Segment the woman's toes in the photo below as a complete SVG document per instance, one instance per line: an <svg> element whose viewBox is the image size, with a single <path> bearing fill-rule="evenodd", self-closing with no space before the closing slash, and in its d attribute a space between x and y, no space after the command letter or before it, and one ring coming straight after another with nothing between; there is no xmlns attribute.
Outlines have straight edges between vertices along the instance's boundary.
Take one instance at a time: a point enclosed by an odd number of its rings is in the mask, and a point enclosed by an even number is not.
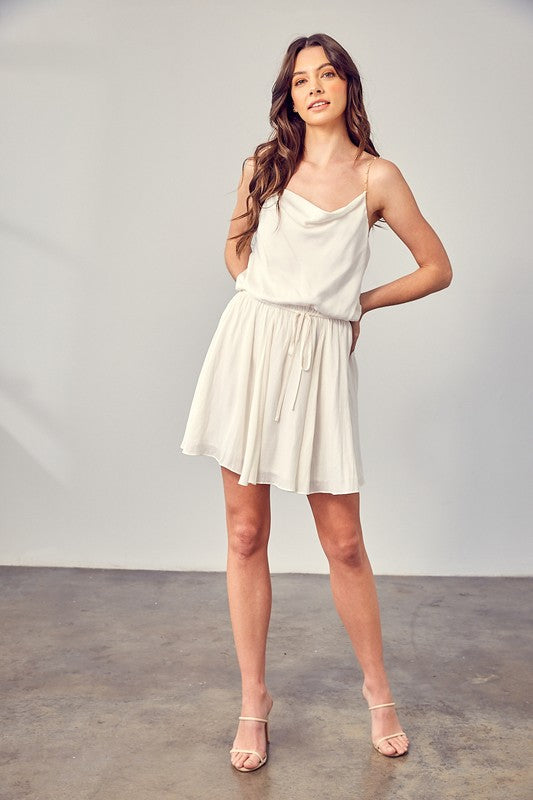
<svg viewBox="0 0 533 800"><path fill-rule="evenodd" d="M391 739L385 740L378 744L380 750L386 755L402 754L408 750L408 741L403 737L392 737Z"/></svg>
<svg viewBox="0 0 533 800"><path fill-rule="evenodd" d="M403 754L408 748L408 743L404 737L397 737L393 739L394 747L398 753Z"/></svg>
<svg viewBox="0 0 533 800"><path fill-rule="evenodd" d="M396 749L391 744L389 741L382 741L378 746L385 754L389 755L393 755L396 751Z"/></svg>
<svg viewBox="0 0 533 800"><path fill-rule="evenodd" d="M232 753L231 762L236 768L240 768L251 769L257 766L259 762L257 758L254 754L246 754L238 753L233 755Z"/></svg>

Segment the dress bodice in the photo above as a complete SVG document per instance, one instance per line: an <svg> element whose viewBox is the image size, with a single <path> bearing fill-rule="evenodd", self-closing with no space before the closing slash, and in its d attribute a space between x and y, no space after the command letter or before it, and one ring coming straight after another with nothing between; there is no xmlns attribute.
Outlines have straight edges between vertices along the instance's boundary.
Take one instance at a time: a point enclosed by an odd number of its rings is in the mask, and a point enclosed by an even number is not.
<svg viewBox="0 0 533 800"><path fill-rule="evenodd" d="M259 298L278 303L309 304L325 315L347 320L359 320L361 313L359 298L362 281L370 257L369 234L365 190L346 205L332 211L325 210L291 190L285 189L282 193L273 195L265 201L260 211L259 222L251 243L251 254L246 268L236 278L235 291L244 290ZM276 206L279 197L280 216Z"/></svg>

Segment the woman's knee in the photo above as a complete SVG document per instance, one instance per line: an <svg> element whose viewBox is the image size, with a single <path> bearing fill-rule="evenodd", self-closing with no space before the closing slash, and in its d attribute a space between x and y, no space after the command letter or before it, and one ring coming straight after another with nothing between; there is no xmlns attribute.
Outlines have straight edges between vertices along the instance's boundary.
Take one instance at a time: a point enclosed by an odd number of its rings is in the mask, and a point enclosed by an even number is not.
<svg viewBox="0 0 533 800"><path fill-rule="evenodd" d="M263 522L252 519L235 519L229 527L229 547L231 551L241 559L245 559L266 548L268 541L268 533Z"/></svg>
<svg viewBox="0 0 533 800"><path fill-rule="evenodd" d="M355 567L361 567L365 563L366 553L363 539L360 533L354 530L351 534L344 533L342 536L332 536L323 542L323 547L328 560L339 562L346 566Z"/></svg>

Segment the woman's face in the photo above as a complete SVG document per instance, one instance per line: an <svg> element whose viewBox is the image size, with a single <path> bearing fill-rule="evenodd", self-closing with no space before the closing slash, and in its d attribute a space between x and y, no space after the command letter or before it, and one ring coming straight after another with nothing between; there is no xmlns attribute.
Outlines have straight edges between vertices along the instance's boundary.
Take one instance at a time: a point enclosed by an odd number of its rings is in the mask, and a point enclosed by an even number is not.
<svg viewBox="0 0 533 800"><path fill-rule="evenodd" d="M344 113L347 100L347 84L345 80L341 79L334 67L328 63L328 59L324 50L321 46L313 46L301 50L297 55L294 67L294 74L291 81L291 95L295 110L306 123L313 125L318 125L330 123ZM311 104L324 99L328 103L315 108L308 108Z"/></svg>

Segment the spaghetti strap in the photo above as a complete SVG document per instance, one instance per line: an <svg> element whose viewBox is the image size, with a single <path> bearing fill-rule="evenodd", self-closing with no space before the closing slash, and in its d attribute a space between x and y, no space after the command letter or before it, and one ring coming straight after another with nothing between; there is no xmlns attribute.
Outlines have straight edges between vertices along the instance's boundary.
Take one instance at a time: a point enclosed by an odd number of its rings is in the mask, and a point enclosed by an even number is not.
<svg viewBox="0 0 533 800"><path fill-rule="evenodd" d="M375 159L376 161L377 156L373 156L371 160L369 162L366 173L364 190L362 191L366 192L367 190L368 176L370 168L370 167Z"/></svg>

